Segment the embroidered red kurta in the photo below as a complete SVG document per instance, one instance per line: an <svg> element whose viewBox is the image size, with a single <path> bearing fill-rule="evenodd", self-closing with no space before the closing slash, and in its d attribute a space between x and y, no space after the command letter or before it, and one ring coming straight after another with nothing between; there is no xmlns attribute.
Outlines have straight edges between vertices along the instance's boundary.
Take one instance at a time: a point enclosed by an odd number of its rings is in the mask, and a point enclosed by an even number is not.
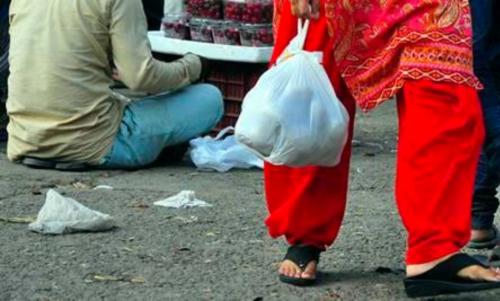
<svg viewBox="0 0 500 301"><path fill-rule="evenodd" d="M481 109L476 89L480 85L472 73L472 56L469 18L467 1L452 1L424 0L418 1L322 0L321 18L311 23L305 46L306 51L323 51L323 63L338 96L351 115L350 134L351 139L355 113L355 102L367 110L398 93L399 130L396 190L396 199L403 223L408 231L407 265L427 263L460 250L469 241L473 184L484 133ZM325 248L333 243L339 232L346 205L351 144L347 143L339 166L296 168L266 164L264 169L266 199L269 213L266 223L271 237L285 236L290 245L303 244ZM292 16L289 0L276 0L276 24L279 25L272 63L278 57L296 34L297 19Z"/></svg>
<svg viewBox="0 0 500 301"><path fill-rule="evenodd" d="M326 22L334 59L348 88L360 107L366 110L370 109L395 95L407 79L425 79L470 85L475 88L482 87L473 72L472 47L472 30L468 0L321 0L322 13L320 22ZM283 13L291 13L283 8L284 0L275 0L275 24L277 28Z"/></svg>

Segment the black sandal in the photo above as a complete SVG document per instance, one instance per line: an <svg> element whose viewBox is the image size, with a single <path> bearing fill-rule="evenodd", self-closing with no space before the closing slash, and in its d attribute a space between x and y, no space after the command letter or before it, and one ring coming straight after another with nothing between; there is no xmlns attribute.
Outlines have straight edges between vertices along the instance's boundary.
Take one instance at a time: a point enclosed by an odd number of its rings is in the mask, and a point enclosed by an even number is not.
<svg viewBox="0 0 500 301"><path fill-rule="evenodd" d="M313 246L304 246L298 245L289 247L287 252L283 260L289 260L296 264L302 271L307 267L307 265L313 261L319 262L320 253L323 251ZM293 285L300 286L308 286L312 285L316 282L316 278L312 279L304 278L299 278L291 277L281 274L280 273L279 278L281 282Z"/></svg>
<svg viewBox="0 0 500 301"><path fill-rule="evenodd" d="M467 254L457 254L452 256L424 274L412 277L407 277L404 281L405 289L408 297L412 298L429 297L447 294L455 294L500 288L500 282L480 281L459 277L458 274L462 269L477 265L485 268L489 268Z"/></svg>
<svg viewBox="0 0 500 301"><path fill-rule="evenodd" d="M32 157L26 157L21 160L22 164L28 167L35 169L53 169L61 171L76 172L81 172L90 170L90 168L87 164L83 163L67 162L62 162L50 160L34 158Z"/></svg>
<svg viewBox="0 0 500 301"><path fill-rule="evenodd" d="M490 229L490 234L488 238L481 240L471 240L467 246L468 248L481 250L482 249L493 249L497 244L498 243L500 234L498 228L494 227Z"/></svg>

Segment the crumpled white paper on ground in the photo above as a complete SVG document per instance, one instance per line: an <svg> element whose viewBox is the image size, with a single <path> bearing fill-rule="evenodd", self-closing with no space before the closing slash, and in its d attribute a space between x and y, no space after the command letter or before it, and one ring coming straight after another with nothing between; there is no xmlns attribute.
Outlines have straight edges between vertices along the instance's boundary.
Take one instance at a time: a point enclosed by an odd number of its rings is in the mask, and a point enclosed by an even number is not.
<svg viewBox="0 0 500 301"><path fill-rule="evenodd" d="M63 234L75 232L94 232L110 230L115 227L114 220L111 216L97 211L92 210L84 206L73 199L64 197L51 188L47 193L45 203L38 214L36 221L28 225L30 230L36 232L43 234Z"/></svg>
<svg viewBox="0 0 500 301"><path fill-rule="evenodd" d="M176 195L163 200L158 201L154 203L154 205L172 208L177 208L177 209L181 208L204 207L212 207L212 205L202 200L196 199L196 195L194 191L186 190Z"/></svg>

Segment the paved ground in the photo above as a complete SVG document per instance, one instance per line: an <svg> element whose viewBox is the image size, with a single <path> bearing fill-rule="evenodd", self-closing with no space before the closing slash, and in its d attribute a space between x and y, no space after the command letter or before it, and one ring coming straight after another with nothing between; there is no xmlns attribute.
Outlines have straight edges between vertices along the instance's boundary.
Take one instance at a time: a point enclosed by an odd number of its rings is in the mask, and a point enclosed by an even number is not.
<svg viewBox="0 0 500 301"><path fill-rule="evenodd" d="M371 115L358 116L357 141L353 159L348 211L339 240L323 257L321 265L324 272L321 283L317 287L304 289L289 287L276 281L276 267L287 246L281 241L273 241L268 238L262 222L266 215L262 192L262 173L258 171L241 171L224 174L198 172L191 166L166 166L133 172L120 171L81 173L64 173L31 170L6 162L3 145L0 152L0 217L34 216L42 206L47 188L54 188L90 207L115 216L119 227L108 233L43 236L29 232L26 224L0 223L0 300L303 300L405 300L401 281L405 238L393 200L394 151L396 122L394 109L391 103ZM175 210L153 207L151 203L185 189L196 190L200 198L214 204L213 208ZM455 298L441 298L437 300L500 300L500 292L465 295ZM113 191L89 189L99 184L112 185Z"/></svg>

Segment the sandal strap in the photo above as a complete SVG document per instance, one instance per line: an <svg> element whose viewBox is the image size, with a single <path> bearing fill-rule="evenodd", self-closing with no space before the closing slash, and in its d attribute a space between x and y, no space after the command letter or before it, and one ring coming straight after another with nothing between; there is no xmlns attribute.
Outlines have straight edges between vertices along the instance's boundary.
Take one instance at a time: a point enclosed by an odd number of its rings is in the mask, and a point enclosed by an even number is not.
<svg viewBox="0 0 500 301"><path fill-rule="evenodd" d="M491 261L499 261L500 259L500 247L498 246L494 248L489 259Z"/></svg>
<svg viewBox="0 0 500 301"><path fill-rule="evenodd" d="M41 159L32 157L24 157L21 161L22 164L29 167L39 169L54 169L62 171L85 171L89 169L88 165L84 163L70 162L63 162L45 159Z"/></svg>
<svg viewBox="0 0 500 301"><path fill-rule="evenodd" d="M312 246L307 246L297 245L295 246L290 246L285 256L284 260L289 260L295 263L299 268L304 269L310 262L315 261L319 263L320 254L322 250Z"/></svg>
<svg viewBox="0 0 500 301"><path fill-rule="evenodd" d="M490 243L495 244L499 238L499 231L497 227L495 226L493 226L493 227L489 229L489 237L480 240L476 239L472 239L471 242L474 243L487 243L492 242Z"/></svg>
<svg viewBox="0 0 500 301"><path fill-rule="evenodd" d="M426 280L437 280L457 282L469 282L469 279L465 279L459 276L458 273L465 268L473 266L480 266L486 268L488 267L477 260L466 254L460 253L450 257L446 260L440 263L433 268L427 272L418 276L410 277L411 279Z"/></svg>

